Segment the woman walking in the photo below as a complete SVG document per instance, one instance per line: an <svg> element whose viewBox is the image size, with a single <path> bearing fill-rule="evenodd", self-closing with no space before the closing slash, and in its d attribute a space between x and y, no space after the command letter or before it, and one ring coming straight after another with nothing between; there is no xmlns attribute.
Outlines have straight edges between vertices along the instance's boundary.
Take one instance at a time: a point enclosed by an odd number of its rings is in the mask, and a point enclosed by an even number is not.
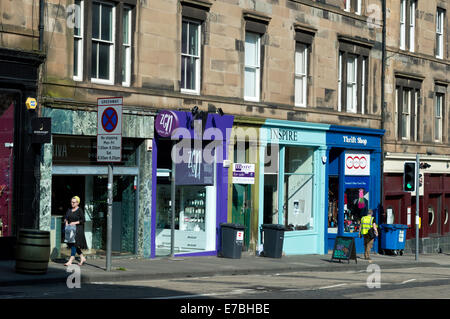
<svg viewBox="0 0 450 319"><path fill-rule="evenodd" d="M87 249L87 245L84 232L84 227L85 219L83 210L79 206L80 202L80 198L78 196L74 196L71 200L71 206L66 213L65 220L65 225L76 225L75 239L75 243L68 243L68 245L71 250L71 256L69 260L65 265L66 266L71 265L75 258L76 252L80 257L80 263L77 264L81 266L86 260L82 253L81 249Z"/></svg>

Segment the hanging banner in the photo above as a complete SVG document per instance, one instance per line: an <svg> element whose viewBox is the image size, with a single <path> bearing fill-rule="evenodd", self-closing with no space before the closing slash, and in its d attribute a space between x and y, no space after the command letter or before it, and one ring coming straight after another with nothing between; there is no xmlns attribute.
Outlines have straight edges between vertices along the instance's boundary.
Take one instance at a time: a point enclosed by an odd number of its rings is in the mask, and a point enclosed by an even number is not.
<svg viewBox="0 0 450 319"><path fill-rule="evenodd" d="M356 152L347 151L345 155L345 175L358 176L370 176L370 153L368 152L354 151Z"/></svg>

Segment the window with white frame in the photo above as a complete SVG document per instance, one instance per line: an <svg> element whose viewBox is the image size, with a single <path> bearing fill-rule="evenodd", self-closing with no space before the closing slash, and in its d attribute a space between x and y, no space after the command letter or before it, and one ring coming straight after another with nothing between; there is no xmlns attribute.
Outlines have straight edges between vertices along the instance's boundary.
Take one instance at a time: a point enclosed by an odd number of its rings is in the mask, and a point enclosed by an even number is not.
<svg viewBox="0 0 450 319"><path fill-rule="evenodd" d="M130 7L125 6L123 9L122 22L123 35L122 40L122 49L123 47L122 56L122 86L130 86L131 80L131 13L132 11Z"/></svg>
<svg viewBox="0 0 450 319"><path fill-rule="evenodd" d="M415 49L415 40L416 18L417 0L400 0L400 49L404 50L408 50L414 53Z"/></svg>
<svg viewBox="0 0 450 319"><path fill-rule="evenodd" d="M442 142L443 124L443 108L442 110L444 103L444 94L438 93L436 93L435 102L434 123L435 121L434 130L435 136L434 138L436 142Z"/></svg>
<svg viewBox="0 0 450 319"><path fill-rule="evenodd" d="M444 24L445 12L443 9L439 8L437 9L436 20L436 57L442 59L444 56Z"/></svg>
<svg viewBox="0 0 450 319"><path fill-rule="evenodd" d="M347 62L347 96L346 111L350 113L356 113L357 101L357 56L349 55Z"/></svg>
<svg viewBox="0 0 450 319"><path fill-rule="evenodd" d="M256 33L250 32L246 32L245 39L245 64L244 87L244 99L250 101L259 101L260 97L260 39L261 35Z"/></svg>
<svg viewBox="0 0 450 319"><path fill-rule="evenodd" d="M295 60L295 106L302 107L307 107L307 87L308 65L308 45L301 43L296 43Z"/></svg>
<svg viewBox="0 0 450 319"><path fill-rule="evenodd" d="M409 50L412 52L416 51L415 50L415 27L416 23L415 19L416 9L416 1L414 0L410 0L409 7Z"/></svg>
<svg viewBox="0 0 450 319"><path fill-rule="evenodd" d="M405 50L406 48L406 0L400 0L400 49Z"/></svg>
<svg viewBox="0 0 450 319"><path fill-rule="evenodd" d="M359 54L353 54L349 52L340 52L338 60L338 111L342 111L344 112L366 114L367 112L366 108L367 102L367 70L368 56L365 55L370 51L361 48ZM351 52L355 52L353 49Z"/></svg>
<svg viewBox="0 0 450 319"><path fill-rule="evenodd" d="M182 24L181 62L181 91L185 93L200 94L200 73L201 31L201 27L200 23L193 20L183 19Z"/></svg>
<svg viewBox="0 0 450 319"><path fill-rule="evenodd" d="M362 1L360 0L344 0L344 10L348 12L352 12L359 15L361 14L362 5Z"/></svg>
<svg viewBox="0 0 450 319"><path fill-rule="evenodd" d="M397 79L398 84L396 88L396 100L397 124L398 140L419 141L419 129L418 125L419 121L419 100L420 90L417 85L416 87L411 87L403 86L403 82L409 85L408 80L401 80Z"/></svg>
<svg viewBox="0 0 450 319"><path fill-rule="evenodd" d="M75 0L73 10L73 16L74 18L73 23L74 37L73 74L73 79L76 81L82 81L83 75L83 46L84 18L83 20L84 12L84 2L80 0Z"/></svg>
<svg viewBox="0 0 450 319"><path fill-rule="evenodd" d="M401 126L402 128L401 133L402 131L401 138L409 141L410 137L410 124L411 102L411 90L405 90L401 93L403 93L402 105L401 110Z"/></svg>
<svg viewBox="0 0 450 319"><path fill-rule="evenodd" d="M92 41L91 64L91 81L96 83L107 84L114 84L114 56L115 46L114 37L115 33L114 18L115 9L114 6L108 3L100 2L92 2Z"/></svg>

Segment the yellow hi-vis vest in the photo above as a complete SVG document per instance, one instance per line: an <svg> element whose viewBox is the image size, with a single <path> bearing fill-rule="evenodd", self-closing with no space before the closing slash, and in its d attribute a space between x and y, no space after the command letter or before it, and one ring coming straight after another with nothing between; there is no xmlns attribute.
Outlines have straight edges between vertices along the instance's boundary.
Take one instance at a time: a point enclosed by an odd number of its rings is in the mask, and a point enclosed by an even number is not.
<svg viewBox="0 0 450 319"><path fill-rule="evenodd" d="M373 225L373 219L375 218L368 215L361 218L361 234L363 235L367 234L369 230Z"/></svg>

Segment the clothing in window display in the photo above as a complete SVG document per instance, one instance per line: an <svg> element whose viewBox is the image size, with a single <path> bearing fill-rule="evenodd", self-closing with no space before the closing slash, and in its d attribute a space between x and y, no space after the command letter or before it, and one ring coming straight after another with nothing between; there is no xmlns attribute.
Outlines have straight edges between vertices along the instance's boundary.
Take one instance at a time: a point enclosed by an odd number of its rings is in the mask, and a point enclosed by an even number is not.
<svg viewBox="0 0 450 319"><path fill-rule="evenodd" d="M344 199L344 231L352 233L354 232L358 232L360 227L360 221L363 216L367 215L368 209L368 203L369 193L361 188L349 188L345 190Z"/></svg>

